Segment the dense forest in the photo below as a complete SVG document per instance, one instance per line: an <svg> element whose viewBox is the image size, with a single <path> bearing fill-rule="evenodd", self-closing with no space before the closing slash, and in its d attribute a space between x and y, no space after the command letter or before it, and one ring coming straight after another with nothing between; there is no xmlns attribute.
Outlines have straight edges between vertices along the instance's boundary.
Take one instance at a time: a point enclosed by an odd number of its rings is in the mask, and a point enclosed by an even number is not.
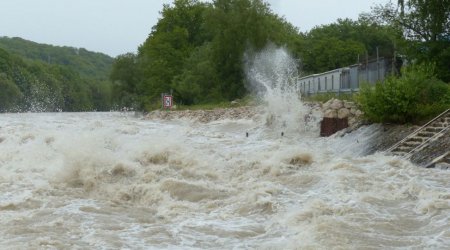
<svg viewBox="0 0 450 250"><path fill-rule="evenodd" d="M440 78L450 82L449 67L450 50L449 46L448 17L449 9L448 2L441 11L437 5L434 9L426 9L421 0L400 1L399 5L376 6L371 13L361 14L359 20L340 19L331 24L318 26L307 32L301 32L281 17L273 13L267 3L261 0L216 0L210 3L193 0L176 0L170 5L164 5L159 21L152 29L147 39L139 48L137 54L128 53L117 57L114 63L111 78L115 85L115 96L122 105L146 109L158 107L160 93L173 91L177 101L186 104L192 104L229 101L246 95L244 68L244 54L260 50L268 44L286 47L299 62L301 71L305 74L321 72L358 63L358 59L374 58L378 52L381 57L392 58L396 55L401 55L411 61L434 63ZM430 37L418 38L413 33L419 30L420 23L425 36L429 27L434 29ZM428 15L434 16L436 11L445 14L433 24L426 24ZM422 16L417 13L429 11ZM444 1L427 0L436 3Z"/></svg>
<svg viewBox="0 0 450 250"><path fill-rule="evenodd" d="M112 105L112 85L109 79L113 58L100 53L90 52L84 49L79 49L68 47L58 47L49 45L39 44L19 38L0 37L0 111L6 112L27 111L88 111L97 110L101 111L110 110Z"/></svg>
<svg viewBox="0 0 450 250"><path fill-rule="evenodd" d="M187 105L231 101L248 95L244 70L246 57L270 45L285 47L299 63L300 73L307 75L350 65L378 56L388 58L401 57L411 64L424 64L428 70L427 77L450 83L450 0L403 0L385 5L374 6L371 12L361 14L358 20L340 19L330 24L317 26L307 32L301 32L283 18L272 12L270 5L263 0L216 0L209 2L194 0L174 0L172 4L163 5L157 24L149 31L148 37L138 48L138 52L120 55L114 59L102 54L79 49L38 44L17 38L0 38L0 111L40 110L45 111L67 111L108 110L112 107L126 107L143 110L159 108L161 93L173 92L176 101Z"/></svg>

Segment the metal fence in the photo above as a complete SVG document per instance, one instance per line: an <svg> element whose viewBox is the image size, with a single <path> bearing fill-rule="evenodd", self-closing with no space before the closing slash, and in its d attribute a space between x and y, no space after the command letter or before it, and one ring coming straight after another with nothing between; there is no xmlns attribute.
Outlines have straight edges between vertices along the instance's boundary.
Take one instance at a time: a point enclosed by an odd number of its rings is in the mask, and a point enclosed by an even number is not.
<svg viewBox="0 0 450 250"><path fill-rule="evenodd" d="M319 93L325 93L332 92L330 93L350 92L359 91L359 88L362 83L374 84L384 80L388 74L390 74L394 70L392 66L392 60L388 60L383 58L376 60L368 61L365 63L357 64L342 68L337 69L330 71L311 75L299 78L297 81L297 90L306 95L311 95Z"/></svg>

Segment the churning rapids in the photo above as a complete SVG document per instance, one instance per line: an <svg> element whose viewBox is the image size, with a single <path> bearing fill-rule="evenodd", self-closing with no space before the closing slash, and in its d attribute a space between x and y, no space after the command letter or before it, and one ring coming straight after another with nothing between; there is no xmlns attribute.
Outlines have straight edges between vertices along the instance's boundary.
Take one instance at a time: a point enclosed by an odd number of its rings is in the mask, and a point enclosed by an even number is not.
<svg viewBox="0 0 450 250"><path fill-rule="evenodd" d="M432 170L419 168L404 160L380 154L365 156L364 140L372 135L373 127L364 127L343 137L319 138L316 119L310 119L293 122L291 112L298 112L302 118L309 110L299 102L297 108L287 109L270 108L270 99L266 112L258 112L250 118L225 118L205 123L188 118L166 120L137 118L130 114L116 113L33 113L0 115L0 249L74 248L79 249L158 249L162 248L177 249L325 249L422 248L441 249L450 247L450 171ZM264 76L256 74L258 65L254 64L247 69L255 75L254 81L263 81ZM288 114L283 122L273 123L282 118L285 110Z"/></svg>

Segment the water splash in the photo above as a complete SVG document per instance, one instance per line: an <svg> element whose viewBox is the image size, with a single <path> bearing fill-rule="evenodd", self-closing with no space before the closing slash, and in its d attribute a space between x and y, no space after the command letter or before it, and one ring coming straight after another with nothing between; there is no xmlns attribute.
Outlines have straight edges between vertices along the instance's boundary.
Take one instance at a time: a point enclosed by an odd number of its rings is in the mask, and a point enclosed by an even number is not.
<svg viewBox="0 0 450 250"><path fill-rule="evenodd" d="M54 93L62 90L53 89L46 83L37 80L30 85L30 92L28 96L25 96L25 106L22 111L33 112L49 112L60 111L62 110L60 106L63 102L62 98L60 93Z"/></svg>
<svg viewBox="0 0 450 250"><path fill-rule="evenodd" d="M296 80L299 76L297 60L293 58L285 48L278 48L272 45L270 45L258 53L253 54L247 53L246 58L246 72L248 83L247 87L259 97L263 100L266 105L266 124L272 128L281 131L295 132L308 130L309 125L308 121L311 115L311 108L306 105L302 102L300 93L296 89Z"/></svg>
<svg viewBox="0 0 450 250"><path fill-rule="evenodd" d="M261 129L245 138L244 129L262 124L252 118L236 120L224 119L207 123L176 120L144 120L118 113L25 113L0 115L0 249L82 248L179 249L248 249L305 249L337 248L374 249L383 246L395 246L406 249L415 248L447 249L450 244L449 224L450 206L449 172L419 168L404 160L380 154L362 157L355 156L362 146L353 141L366 141L385 132L368 127L365 133L358 133L349 138L343 137L314 138L300 135L292 139L272 138L271 129Z"/></svg>

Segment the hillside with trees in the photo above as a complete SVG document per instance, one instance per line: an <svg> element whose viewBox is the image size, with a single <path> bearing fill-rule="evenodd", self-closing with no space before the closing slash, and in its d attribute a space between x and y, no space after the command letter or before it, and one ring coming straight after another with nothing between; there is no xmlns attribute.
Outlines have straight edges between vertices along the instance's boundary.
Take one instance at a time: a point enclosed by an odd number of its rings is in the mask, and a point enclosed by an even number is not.
<svg viewBox="0 0 450 250"><path fill-rule="evenodd" d="M158 107L160 94L172 90L177 100L185 104L192 104L227 101L242 97L246 95L244 67L244 53L251 50L256 51L261 49L269 43L288 46L293 48L300 38L298 30L283 19L274 14L266 3L262 1L236 0L219 0L209 3L193 0L176 0L172 5L164 5L160 20L152 29L147 39L139 48L137 54L127 54L119 56L114 63L111 78L115 85L115 95L123 105L129 105L146 110Z"/></svg>
<svg viewBox="0 0 450 250"><path fill-rule="evenodd" d="M195 0L176 0L170 5L164 5L159 21L152 29L146 41L140 46L137 54L127 54L117 57L113 65L111 79L114 83L114 95L122 105L147 110L159 107L160 93L172 91L177 101L186 104L197 104L230 101L248 94L244 69L245 55L257 52L269 44L286 47L299 62L300 71L304 74L318 73L363 62L378 56L392 60L399 66L399 57L411 65L412 69L405 69L402 76L392 76L385 85L370 86L363 89L359 102L372 121L408 122L427 118L450 106L450 92L448 87L450 67L449 0L402 1L384 6L375 6L371 13L362 13L358 20L340 19L333 23L316 27L307 32L300 32L283 18L278 16L272 12L269 5L264 0L215 0L211 4Z"/></svg>
<svg viewBox="0 0 450 250"><path fill-rule="evenodd" d="M85 77L104 80L108 79L110 72L112 63L114 59L107 55L100 53L89 51L83 48L52 46L54 45L41 44L16 37L12 38L4 37L0 37L0 48L1 48L13 54L19 55L25 58L42 62L49 64L60 65L66 66L72 70L80 74L81 77Z"/></svg>
<svg viewBox="0 0 450 250"><path fill-rule="evenodd" d="M39 111L79 111L110 110L112 106L112 84L108 79L113 59L103 54L86 51L88 50L39 44L18 38L8 38L2 37L0 41L0 112Z"/></svg>
<svg viewBox="0 0 450 250"><path fill-rule="evenodd" d="M187 105L226 102L245 97L248 93L245 71L246 59L269 45L285 47L299 63L299 71L304 75L322 72L358 63L377 56L393 59L400 57L413 66L419 75L406 68L403 75L390 78L386 85L366 88L362 91L361 105L374 121L408 122L414 117L427 117L449 106L448 83L450 79L450 0L403 0L383 6L375 6L370 13L362 13L358 20L340 19L330 24L317 26L306 32L301 32L283 18L273 13L268 3L263 0L215 0L211 2L196 0L174 0L172 4L163 5L160 18L136 53L126 53L113 59L103 54L80 49L39 44L18 38L0 38L0 83L2 99L0 103L0 111L17 110L69 111L108 110L113 106L147 110L160 108L160 93L173 92L176 102ZM390 118L383 118L387 111L393 114ZM397 103L403 103L401 108L391 108Z"/></svg>
<svg viewBox="0 0 450 250"><path fill-rule="evenodd" d="M139 48L137 54L130 53L118 56L114 62L111 79L114 83L115 98L123 105L147 110L159 107L160 93L173 91L177 101L186 104L196 104L229 101L240 98L248 94L244 69L245 55L257 52L270 44L286 47L298 61L303 74L317 73L358 63L358 58L376 57L378 50L379 56L392 58L397 45L402 41L402 31L396 27L376 22L368 18L361 17L358 21L343 19L328 25L317 26L308 32L302 33L283 18L273 13L267 3L261 0L217 0L210 3L194 0L176 0L170 5L164 5L159 21L152 29L147 39Z"/></svg>

